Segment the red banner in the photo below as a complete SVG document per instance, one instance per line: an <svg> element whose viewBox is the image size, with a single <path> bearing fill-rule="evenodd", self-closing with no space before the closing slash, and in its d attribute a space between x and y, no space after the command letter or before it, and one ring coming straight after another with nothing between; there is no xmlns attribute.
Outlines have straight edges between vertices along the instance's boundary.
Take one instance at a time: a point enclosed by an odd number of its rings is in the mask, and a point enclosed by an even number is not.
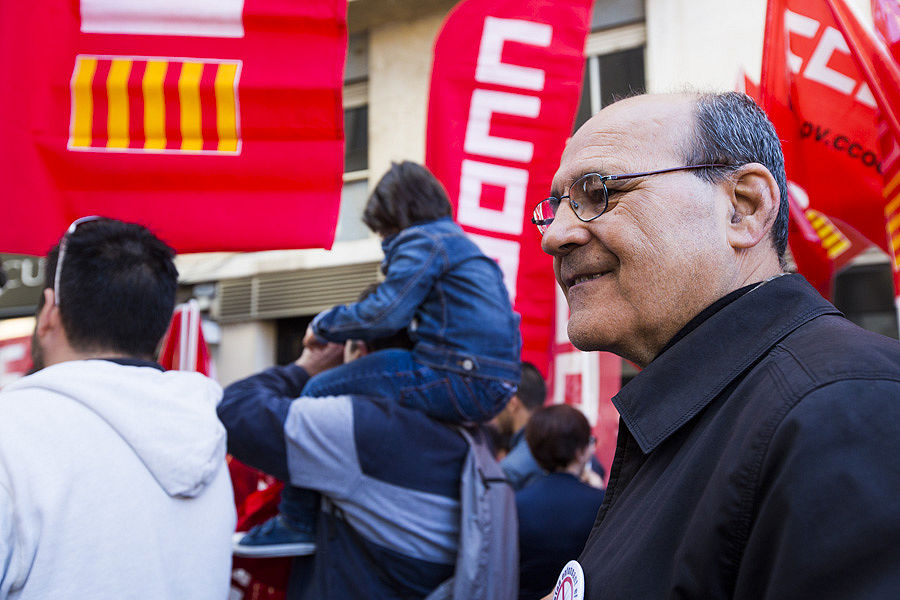
<svg viewBox="0 0 900 600"><path fill-rule="evenodd" d="M761 102L778 130L784 150L793 212L791 248L801 273L806 274L822 293L830 297L830 276L871 242L888 251L888 240L885 234L882 193L883 181L877 126L877 107L872 91L855 64L849 47L825 1L769 0L768 6L761 87Z"/></svg>
<svg viewBox="0 0 900 600"><path fill-rule="evenodd" d="M23 376L32 368L32 364L30 352L31 344L31 337L27 335L19 337L0 338L0 389L5 386Z"/></svg>
<svg viewBox="0 0 900 600"><path fill-rule="evenodd" d="M43 255L75 217L97 214L143 223L179 251L246 250L331 246L337 218L343 167L342 79L346 45L346 0L216 0L80 0L66 1L0 2L0 87L6 91L0 101L0 172L4 211L0 226L0 251Z"/></svg>
<svg viewBox="0 0 900 600"><path fill-rule="evenodd" d="M547 195L566 140L571 132L579 99L591 6L591 0L564 0L550 3L537 0L465 0L451 12L436 42L429 103L426 151L426 164L445 186L456 209L456 220L488 256L498 261L516 311L522 315L523 358L547 373L553 332L554 284L550 257L541 251L539 234L530 221L533 207Z"/></svg>

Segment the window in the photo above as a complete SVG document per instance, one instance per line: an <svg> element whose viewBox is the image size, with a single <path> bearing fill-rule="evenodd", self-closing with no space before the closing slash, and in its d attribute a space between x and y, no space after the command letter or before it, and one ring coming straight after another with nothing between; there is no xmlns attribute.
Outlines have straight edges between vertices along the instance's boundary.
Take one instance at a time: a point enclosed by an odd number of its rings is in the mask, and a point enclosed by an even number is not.
<svg viewBox="0 0 900 600"><path fill-rule="evenodd" d="M898 322L897 313L894 303L893 282L890 264L886 262L868 263L861 261L839 272L834 279L834 304L849 319L861 327L892 338L898 339Z"/></svg>
<svg viewBox="0 0 900 600"><path fill-rule="evenodd" d="M602 108L619 98L645 91L644 53L646 44L646 28L643 22L644 13L643 3L630 0L600 0L595 3L592 18L593 33L589 36L586 48L587 57L581 97L575 123L575 130Z"/></svg>
<svg viewBox="0 0 900 600"><path fill-rule="evenodd" d="M350 35L347 62L345 72L344 100L345 160L344 183L341 198L341 206L335 238L336 242L357 240L369 237L371 233L361 220L362 214L368 195L368 34L364 32Z"/></svg>

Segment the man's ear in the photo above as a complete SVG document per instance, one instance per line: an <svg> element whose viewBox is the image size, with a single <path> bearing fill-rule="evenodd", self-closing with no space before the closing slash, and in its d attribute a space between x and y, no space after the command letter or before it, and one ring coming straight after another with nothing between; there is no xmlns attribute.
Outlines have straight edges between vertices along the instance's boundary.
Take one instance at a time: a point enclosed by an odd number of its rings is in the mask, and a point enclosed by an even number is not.
<svg viewBox="0 0 900 600"><path fill-rule="evenodd" d="M55 303L55 297L53 289L46 287L43 291L43 303L36 316L36 332L39 337L43 337L48 331L61 325L60 315L58 307Z"/></svg>
<svg viewBox="0 0 900 600"><path fill-rule="evenodd" d="M751 248L756 246L767 237L776 218L780 207L780 194L778 186L768 169L760 163L748 163L732 173L732 182L729 212L729 219L727 237L732 248Z"/></svg>

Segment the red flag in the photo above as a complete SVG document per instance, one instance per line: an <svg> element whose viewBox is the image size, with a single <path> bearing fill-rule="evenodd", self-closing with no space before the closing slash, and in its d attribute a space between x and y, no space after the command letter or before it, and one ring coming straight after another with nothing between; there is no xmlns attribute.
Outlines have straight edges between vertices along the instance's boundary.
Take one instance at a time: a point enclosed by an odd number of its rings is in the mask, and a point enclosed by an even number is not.
<svg viewBox="0 0 900 600"><path fill-rule="evenodd" d="M342 75L346 46L346 1L338 0L284 2L280 0L76 0L66 3L36 0L0 3L0 87L6 91L0 100L0 179L5 210L0 225L0 250L43 255L75 217L97 214L146 224L178 251L243 250L331 246L337 217L343 166Z"/></svg>
<svg viewBox="0 0 900 600"><path fill-rule="evenodd" d="M466 0L456 7L446 21L436 43L429 107L426 164L444 184L456 208L456 219L487 255L499 261L515 310L522 315L523 358L549 375L553 402L566 402L580 407L595 427L599 455L609 468L617 429L617 415L609 399L619 390L621 362L618 357L579 353L568 342L562 322L562 342L556 343L556 314L567 315L565 299L557 302L550 258L540 250L540 236L530 221L533 206L547 196L566 141L571 132L579 98L584 65L584 46L589 27L591 0L566 0L550 3L533 0Z"/></svg>
<svg viewBox="0 0 900 600"><path fill-rule="evenodd" d="M874 22L879 36L888 47L895 60L900 59L900 4L895 0L872 0L871 4Z"/></svg>
<svg viewBox="0 0 900 600"><path fill-rule="evenodd" d="M900 115L897 108L900 101L900 68L894 58L887 51L862 25L842 0L826 0L836 21L850 48L852 56L872 91L878 107L878 131L880 147L883 155L883 203L889 254L893 271L895 303L900 311L900 189L900 163L898 159L898 141L900 137ZM886 6L875 14L881 14L880 25L889 38L892 34L891 27L894 23L886 16L890 9ZM896 1L893 9L895 19L897 10Z"/></svg>
<svg viewBox="0 0 900 600"><path fill-rule="evenodd" d="M200 314L196 300L191 300L176 307L168 329L163 338L159 355L159 364L168 370L195 371L211 377L215 377L215 371L209 351L202 332Z"/></svg>
<svg viewBox="0 0 900 600"><path fill-rule="evenodd" d="M900 142L885 122L880 128L881 149L884 157L884 181L885 219L893 253L892 264L895 298L898 314L900 314ZM900 2L884 0L872 0L873 14L878 35L888 46L895 63L900 63ZM891 106L896 108L898 99L895 95Z"/></svg>
<svg viewBox="0 0 900 600"><path fill-rule="evenodd" d="M762 105L775 125L782 141L792 201L792 226L791 247L800 271L808 276L824 295L830 295L830 275L873 242L887 251L888 245L884 230L881 165L876 121L876 104L870 88L854 63L847 45L826 3L803 0L769 0L760 91Z"/></svg>
<svg viewBox="0 0 900 600"><path fill-rule="evenodd" d="M446 188L456 210L456 219L486 254L499 262L516 311L522 315L523 357L547 372L553 327L554 285L550 258L540 250L540 235L530 221L533 207L548 194L566 139L570 136L579 99L584 61L584 46L589 27L591 0L570 0L548 3L537 0L465 0L452 10L436 42L429 103L426 151L426 164Z"/></svg>

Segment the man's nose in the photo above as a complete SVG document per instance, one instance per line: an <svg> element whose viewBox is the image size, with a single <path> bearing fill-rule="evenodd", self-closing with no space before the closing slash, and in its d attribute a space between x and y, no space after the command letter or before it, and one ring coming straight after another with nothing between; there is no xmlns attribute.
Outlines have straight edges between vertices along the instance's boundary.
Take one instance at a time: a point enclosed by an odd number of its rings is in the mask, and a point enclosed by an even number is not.
<svg viewBox="0 0 900 600"><path fill-rule="evenodd" d="M561 256L566 254L576 247L587 243L591 235L588 227L589 223L585 223L576 217L568 201L564 201L565 207L561 202L553 221L543 235L541 243L542 249L545 253L555 256Z"/></svg>

